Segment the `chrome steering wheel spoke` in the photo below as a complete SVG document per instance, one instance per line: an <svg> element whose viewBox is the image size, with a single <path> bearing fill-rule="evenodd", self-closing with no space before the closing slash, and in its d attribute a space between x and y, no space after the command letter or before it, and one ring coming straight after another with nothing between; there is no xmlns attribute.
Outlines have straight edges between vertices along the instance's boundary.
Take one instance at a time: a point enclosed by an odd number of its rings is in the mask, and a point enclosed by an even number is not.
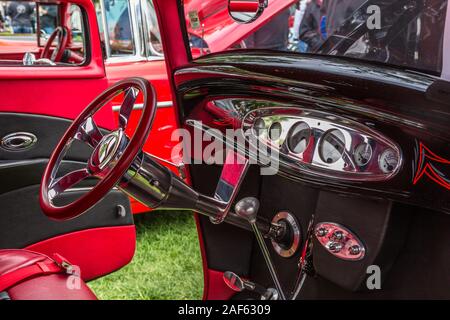
<svg viewBox="0 0 450 320"><path fill-rule="evenodd" d="M91 146L92 148L96 147L103 137L103 135L94 121L92 117L88 117L79 127L74 137L76 139L84 142Z"/></svg>
<svg viewBox="0 0 450 320"><path fill-rule="evenodd" d="M81 169L70 172L59 178L52 180L49 187L48 194L50 199L53 199L71 187L91 176L86 167Z"/></svg>
<svg viewBox="0 0 450 320"><path fill-rule="evenodd" d="M131 87L125 91L125 97L123 102L120 108L119 117L119 126L121 129L126 130L125 129L127 125L136 100L139 93L139 90L133 87Z"/></svg>

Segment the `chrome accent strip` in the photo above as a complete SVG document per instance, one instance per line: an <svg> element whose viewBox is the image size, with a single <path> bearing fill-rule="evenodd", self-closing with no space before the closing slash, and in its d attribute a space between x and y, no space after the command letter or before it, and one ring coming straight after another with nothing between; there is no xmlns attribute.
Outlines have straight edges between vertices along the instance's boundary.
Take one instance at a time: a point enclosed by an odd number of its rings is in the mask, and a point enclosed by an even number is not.
<svg viewBox="0 0 450 320"><path fill-rule="evenodd" d="M101 16L102 20L101 23L103 24L104 42L107 59L111 56L110 50L111 52L110 45L110 41L109 37L107 21L106 20L105 9L103 0L102 0L99 1L101 10Z"/></svg>
<svg viewBox="0 0 450 320"><path fill-rule="evenodd" d="M142 33L140 33L139 27L140 25L137 21L141 14L136 11L140 10L139 0L128 0L128 6L130 17L130 25L133 39L132 39L134 47L134 53L121 56L112 56L111 53L110 42L106 17L104 5L104 0L100 0L101 6L104 31L106 52L107 54L106 63L110 63L128 61L136 61L145 60L143 53Z"/></svg>
<svg viewBox="0 0 450 320"><path fill-rule="evenodd" d="M162 108L171 107L173 106L173 102L171 101L162 101L157 103L157 108ZM133 108L133 110L139 110L143 109L144 104L140 103L142 104L135 104ZM113 111L119 111L121 106L119 105L113 105L112 108Z"/></svg>

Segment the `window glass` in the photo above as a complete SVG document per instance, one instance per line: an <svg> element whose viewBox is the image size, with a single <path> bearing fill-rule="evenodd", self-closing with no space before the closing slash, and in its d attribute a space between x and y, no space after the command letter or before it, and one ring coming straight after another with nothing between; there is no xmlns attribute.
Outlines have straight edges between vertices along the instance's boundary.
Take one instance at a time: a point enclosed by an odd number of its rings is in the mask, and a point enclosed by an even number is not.
<svg viewBox="0 0 450 320"><path fill-rule="evenodd" d="M36 5L34 2L22 1L0 1L0 40L27 41L31 41L36 40Z"/></svg>
<svg viewBox="0 0 450 320"><path fill-rule="evenodd" d="M155 56L163 56L163 50L162 46L161 37L159 30L157 18L154 6L151 0L147 0L147 8L144 10L146 18L146 24L148 32L148 46L150 51L150 55Z"/></svg>
<svg viewBox="0 0 450 320"><path fill-rule="evenodd" d="M86 51L84 17L84 11L77 5L69 3L65 6L47 3L37 3L33 1L0 1L0 66L70 66L83 64L86 60ZM65 25L61 25L61 21L66 21ZM62 20L60 15L67 18Z"/></svg>
<svg viewBox="0 0 450 320"><path fill-rule="evenodd" d="M58 25L58 5L53 5L39 4L39 14L40 34L42 40L44 40L39 43L45 44L45 40L50 36Z"/></svg>
<svg viewBox="0 0 450 320"><path fill-rule="evenodd" d="M193 58L206 54L239 48L250 49L264 49L346 57L395 65L439 74L442 69L444 32L448 0L388 0L384 1L366 0L268 0L268 6L259 18L248 24L240 24L234 21L228 13L228 0L183 0L186 25Z"/></svg>
<svg viewBox="0 0 450 320"><path fill-rule="evenodd" d="M132 34L131 17L130 15L129 0L104 0L104 6L110 50L111 56L132 55L135 51Z"/></svg>

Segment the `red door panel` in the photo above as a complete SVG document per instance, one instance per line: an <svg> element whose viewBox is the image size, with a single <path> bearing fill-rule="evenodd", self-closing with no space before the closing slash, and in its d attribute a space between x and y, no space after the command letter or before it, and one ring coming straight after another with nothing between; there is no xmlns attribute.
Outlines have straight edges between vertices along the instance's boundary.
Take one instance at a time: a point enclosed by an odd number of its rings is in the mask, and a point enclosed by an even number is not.
<svg viewBox="0 0 450 320"><path fill-rule="evenodd" d="M55 252L66 258L72 264L80 268L82 279L86 281L94 279L100 276L108 274L128 264L133 257L135 251L136 235L134 224L125 226L109 227L83 230L51 238L27 247L26 249L42 253L52 257Z"/></svg>
<svg viewBox="0 0 450 320"><path fill-rule="evenodd" d="M60 80L56 79L52 80L40 80L36 79L22 80L17 79L15 80L0 80L1 95L0 108L0 112L30 113L72 119L76 118L87 105L100 93L107 87L107 83L106 79L88 79L78 80L74 79ZM104 107L100 112L98 119L101 119L98 124L103 127L109 129L113 128L114 122L111 108ZM12 68L19 74L18 68Z"/></svg>

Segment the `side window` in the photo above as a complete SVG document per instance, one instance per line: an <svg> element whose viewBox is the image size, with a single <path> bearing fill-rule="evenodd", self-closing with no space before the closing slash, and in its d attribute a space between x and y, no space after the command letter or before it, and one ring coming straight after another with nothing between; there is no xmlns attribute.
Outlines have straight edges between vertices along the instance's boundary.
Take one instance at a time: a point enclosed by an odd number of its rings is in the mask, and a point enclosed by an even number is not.
<svg viewBox="0 0 450 320"><path fill-rule="evenodd" d="M163 51L160 32L159 30L157 18L155 9L152 0L146 0L148 6L144 9L146 20L147 34L148 36L146 41L147 41L150 56L163 56Z"/></svg>
<svg viewBox="0 0 450 320"><path fill-rule="evenodd" d="M135 47L133 41L131 20L129 4L129 0L104 0L104 7L106 20L110 51L111 56L131 55L135 53Z"/></svg>
<svg viewBox="0 0 450 320"><path fill-rule="evenodd" d="M87 45L85 35L85 13L80 6L72 3L62 6L55 3L32 1L0 1L0 48L1 53L0 66L67 66L82 65L87 62L86 57Z"/></svg>

